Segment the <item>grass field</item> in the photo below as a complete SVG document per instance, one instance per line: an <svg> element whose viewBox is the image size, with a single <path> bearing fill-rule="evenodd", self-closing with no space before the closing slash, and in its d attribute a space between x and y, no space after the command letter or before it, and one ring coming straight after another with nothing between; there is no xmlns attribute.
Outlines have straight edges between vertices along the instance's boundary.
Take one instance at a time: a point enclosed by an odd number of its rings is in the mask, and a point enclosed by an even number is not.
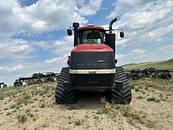
<svg viewBox="0 0 173 130"><path fill-rule="evenodd" d="M130 85L132 89L133 97L132 102L129 106L125 105L114 105L106 102L104 98L97 95L86 95L82 97L79 97L77 104L71 105L59 105L55 104L54 97L54 90L57 83L34 85L25 87L17 88L5 88L0 90L0 129L8 130L43 130L51 130L58 129L56 130L68 129L81 130L88 129L90 130L94 129L98 130L113 129L127 129L136 130L140 129L144 130L153 129L166 129L171 130L173 126L172 122L173 118L173 100L172 96L173 88L173 80L165 80L147 79L143 79L138 81L134 81L130 80Z"/></svg>

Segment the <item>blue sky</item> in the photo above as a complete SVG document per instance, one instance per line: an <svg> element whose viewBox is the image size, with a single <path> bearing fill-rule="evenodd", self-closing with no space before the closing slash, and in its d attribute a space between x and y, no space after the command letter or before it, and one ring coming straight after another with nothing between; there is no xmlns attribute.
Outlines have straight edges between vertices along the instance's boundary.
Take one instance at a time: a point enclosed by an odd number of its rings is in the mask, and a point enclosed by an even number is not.
<svg viewBox="0 0 173 130"><path fill-rule="evenodd" d="M119 65L130 63L136 63L148 61L155 61L173 58L173 44L172 40L173 34L173 0L103 0L27 0L7 0L5 1L1 1L0 8L0 82L5 82L9 84L13 84L14 80L22 76L31 76L32 73L39 72L45 72L50 71L59 72L62 66L66 66L66 60L73 45L73 37L66 36L66 29L75 21L80 22L81 25L92 24L97 24L107 28L109 21L115 17L118 17L118 21L114 26L114 28L123 28L125 32L125 38L121 40L118 36L116 41L118 62Z"/></svg>

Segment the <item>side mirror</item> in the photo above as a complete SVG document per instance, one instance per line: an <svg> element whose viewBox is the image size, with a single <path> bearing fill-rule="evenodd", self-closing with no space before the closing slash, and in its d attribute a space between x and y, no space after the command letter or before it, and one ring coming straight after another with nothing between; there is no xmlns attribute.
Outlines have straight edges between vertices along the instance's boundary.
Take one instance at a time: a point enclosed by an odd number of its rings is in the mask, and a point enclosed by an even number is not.
<svg viewBox="0 0 173 130"><path fill-rule="evenodd" d="M124 32L122 30L120 33L120 37L123 38L124 38Z"/></svg>
<svg viewBox="0 0 173 130"><path fill-rule="evenodd" d="M72 35L72 30L71 29L67 29L67 35L70 36Z"/></svg>

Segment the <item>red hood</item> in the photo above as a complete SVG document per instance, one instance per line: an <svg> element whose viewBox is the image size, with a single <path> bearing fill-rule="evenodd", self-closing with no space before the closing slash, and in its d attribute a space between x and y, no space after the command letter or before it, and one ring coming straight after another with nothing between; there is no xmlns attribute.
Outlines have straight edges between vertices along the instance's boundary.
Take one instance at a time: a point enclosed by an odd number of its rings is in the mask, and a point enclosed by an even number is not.
<svg viewBox="0 0 173 130"><path fill-rule="evenodd" d="M76 46L72 49L72 52L111 52L114 50L112 48L105 44L80 44Z"/></svg>

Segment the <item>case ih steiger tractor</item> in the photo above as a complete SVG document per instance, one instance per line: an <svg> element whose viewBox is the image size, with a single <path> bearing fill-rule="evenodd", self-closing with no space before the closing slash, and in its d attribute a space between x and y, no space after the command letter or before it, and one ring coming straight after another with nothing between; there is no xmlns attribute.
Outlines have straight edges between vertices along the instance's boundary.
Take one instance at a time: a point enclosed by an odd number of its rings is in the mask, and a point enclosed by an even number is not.
<svg viewBox="0 0 173 130"><path fill-rule="evenodd" d="M115 33L111 32L114 30L120 30L120 37L123 38L125 33L120 29L112 29L113 23L117 21L117 17L110 22L109 26L109 30L105 30L103 27L92 25L85 26L83 27L79 27L79 23L73 23L72 29L67 30L68 35L72 35L72 30L73 28L74 34L74 47L71 52L71 57L70 55L67 62L69 67L63 67L59 76L58 83L55 92L55 97L56 103L61 104L72 104L77 101L76 96L76 92L87 91L100 91L105 93L107 99L113 103L124 104L129 104L131 101L131 90L129 86L126 74L124 72L122 67L116 67L117 60L115 57Z"/></svg>

